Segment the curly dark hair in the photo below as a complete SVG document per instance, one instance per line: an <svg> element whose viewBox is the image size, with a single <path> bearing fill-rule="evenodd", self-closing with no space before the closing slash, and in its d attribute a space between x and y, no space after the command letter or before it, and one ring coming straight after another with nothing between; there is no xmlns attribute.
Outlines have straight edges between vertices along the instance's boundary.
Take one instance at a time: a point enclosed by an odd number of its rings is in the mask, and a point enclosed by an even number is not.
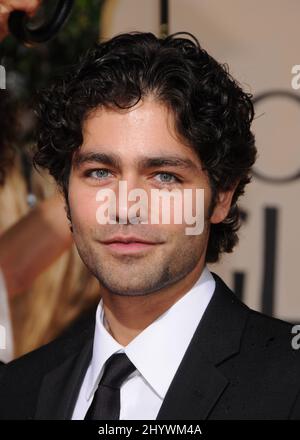
<svg viewBox="0 0 300 440"><path fill-rule="evenodd" d="M198 40L188 32L175 33L165 38L158 38L151 33L133 32L118 35L108 41L95 44L86 54L80 57L79 63L72 66L66 75L58 79L46 90L40 92L36 112L38 119L38 130L37 151L34 158L35 166L46 167L56 180L63 191L68 206L68 183L73 152L83 143L82 126L89 112L98 107L129 108L148 95L153 96L173 111L177 133L196 151L209 177L213 195L212 210L219 191L225 191L236 187L228 215L224 221L218 224L212 224L206 257L206 262L216 262L222 252L231 252L238 241L237 231L240 225L240 212L237 206L237 200L244 192L244 188L251 178L251 168L256 158L256 150L250 126L254 116L254 111L250 93L245 93L240 86L229 74L227 65L219 63L200 47Z"/></svg>

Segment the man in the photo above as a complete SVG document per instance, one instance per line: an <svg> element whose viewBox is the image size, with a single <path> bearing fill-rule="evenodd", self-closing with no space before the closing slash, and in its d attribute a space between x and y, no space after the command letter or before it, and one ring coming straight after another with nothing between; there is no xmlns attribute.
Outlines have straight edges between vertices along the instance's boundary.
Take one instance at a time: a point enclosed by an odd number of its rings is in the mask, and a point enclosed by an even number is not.
<svg viewBox="0 0 300 440"><path fill-rule="evenodd" d="M41 94L38 111L39 123L38 149L35 159L36 164L47 168L64 193L70 226L81 258L99 281L99 305L94 319L60 339L8 365L0 389L0 414L3 419L190 419L291 419L300 417L300 356L292 347L291 324L257 313L240 302L219 277L208 270L206 263L217 261L223 252L231 252L236 243L239 223L238 199L248 182L256 151L250 127L253 117L251 97L243 91L226 70L201 48L198 42L176 34L160 40L150 33L133 33L120 35L91 49L70 72ZM195 222L200 221L200 232L187 232L188 219L175 221L183 206L192 208ZM149 202L158 189L161 196L172 193L183 197L176 206L175 196L168 207L165 201L158 206ZM170 213L169 221L163 222L163 207ZM134 211L137 193L143 201ZM121 184L126 186L128 197L123 197Z"/></svg>

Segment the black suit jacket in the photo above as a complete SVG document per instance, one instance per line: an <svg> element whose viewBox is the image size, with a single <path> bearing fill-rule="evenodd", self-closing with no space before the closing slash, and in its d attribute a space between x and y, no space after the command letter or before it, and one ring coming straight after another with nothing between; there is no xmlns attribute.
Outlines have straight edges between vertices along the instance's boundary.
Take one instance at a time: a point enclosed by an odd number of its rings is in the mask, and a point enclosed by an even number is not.
<svg viewBox="0 0 300 440"><path fill-rule="evenodd" d="M300 351L292 348L292 324L266 316L250 309L235 296L217 275L213 274L216 280L216 290L195 332L182 361L168 390L156 420L177 420L184 419L193 420L216 419L300 419ZM1 380L0 391L0 419L70 419L72 414L79 390L91 357L95 322L93 318L87 325L83 325L65 336L9 364Z"/></svg>

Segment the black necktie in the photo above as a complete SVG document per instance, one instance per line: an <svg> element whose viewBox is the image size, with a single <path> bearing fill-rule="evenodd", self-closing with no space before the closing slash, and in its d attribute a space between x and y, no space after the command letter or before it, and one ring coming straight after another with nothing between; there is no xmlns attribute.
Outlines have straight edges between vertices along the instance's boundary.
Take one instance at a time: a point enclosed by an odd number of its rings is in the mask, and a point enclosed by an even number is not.
<svg viewBox="0 0 300 440"><path fill-rule="evenodd" d="M92 403L85 417L85 420L118 420L120 415L120 387L124 381L136 368L131 362L125 353L114 353L106 362L104 372L94 396Z"/></svg>

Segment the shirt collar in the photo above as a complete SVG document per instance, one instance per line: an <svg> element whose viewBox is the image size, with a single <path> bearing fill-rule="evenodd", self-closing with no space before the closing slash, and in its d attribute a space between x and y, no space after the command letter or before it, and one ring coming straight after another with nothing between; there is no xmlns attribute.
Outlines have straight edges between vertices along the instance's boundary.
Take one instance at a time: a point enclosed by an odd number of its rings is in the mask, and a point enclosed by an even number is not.
<svg viewBox="0 0 300 440"><path fill-rule="evenodd" d="M86 400L89 400L96 390L106 360L113 354L117 352L125 352L138 371L160 397L164 398L195 331L215 290L215 280L206 266L197 281L189 291L138 335L125 347L118 343L106 329L103 322L103 302L101 298L96 313L96 321L92 360L88 371L87 392Z"/></svg>

